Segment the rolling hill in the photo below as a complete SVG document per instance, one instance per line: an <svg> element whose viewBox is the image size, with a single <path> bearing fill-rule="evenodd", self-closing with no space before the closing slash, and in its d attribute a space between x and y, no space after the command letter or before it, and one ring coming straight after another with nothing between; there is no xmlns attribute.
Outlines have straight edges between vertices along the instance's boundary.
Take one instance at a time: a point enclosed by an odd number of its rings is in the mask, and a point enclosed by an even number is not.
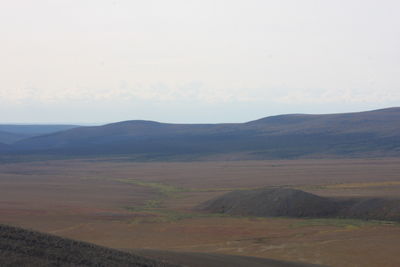
<svg viewBox="0 0 400 267"><path fill-rule="evenodd" d="M40 135L52 133L78 127L74 125L24 125L0 124L0 143L11 144L24 139Z"/></svg>
<svg viewBox="0 0 400 267"><path fill-rule="evenodd" d="M11 144L23 139L30 137L29 135L20 134L16 133L12 133L3 131L0 131L0 142L4 144Z"/></svg>
<svg viewBox="0 0 400 267"><path fill-rule="evenodd" d="M78 127L77 125L51 124L0 124L0 131L4 131L6 132L27 135L39 135L57 132L60 131L66 130Z"/></svg>
<svg viewBox="0 0 400 267"><path fill-rule="evenodd" d="M33 137L16 142L12 147L14 153L34 153L68 155L139 155L144 158L201 158L220 155L236 155L240 158L250 158L261 159L331 156L337 157L394 156L400 155L400 108L385 109L365 112L339 114L317 115L297 114L273 116L245 123L213 124L171 124L148 121L126 121L99 126L85 127L80 127L59 132Z"/></svg>
<svg viewBox="0 0 400 267"><path fill-rule="evenodd" d="M2 143L0 143L0 152L5 150L9 148L10 147L6 144Z"/></svg>
<svg viewBox="0 0 400 267"><path fill-rule="evenodd" d="M234 215L276 217L276 216L297 217L324 217L336 215L341 205L330 199L322 197L299 190L277 187L279 188L265 188L253 190L233 191L217 198L208 201L199 206L199 209L214 213L224 213Z"/></svg>
<svg viewBox="0 0 400 267"><path fill-rule="evenodd" d="M350 218L370 220L375 220L400 221L400 199L370 198L360 198L336 199L318 196L310 193L295 189L280 187L264 188L252 190L234 191L202 203L197 209L209 212L245 216L274 217L303 217L322 218L327 217Z"/></svg>

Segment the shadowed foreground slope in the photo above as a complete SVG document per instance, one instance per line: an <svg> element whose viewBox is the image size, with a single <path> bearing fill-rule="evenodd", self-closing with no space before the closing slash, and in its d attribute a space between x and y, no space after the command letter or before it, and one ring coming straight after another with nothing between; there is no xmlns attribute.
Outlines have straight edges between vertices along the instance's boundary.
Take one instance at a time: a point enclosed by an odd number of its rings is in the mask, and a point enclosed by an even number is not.
<svg viewBox="0 0 400 267"><path fill-rule="evenodd" d="M207 212L246 216L277 217L281 216L288 217L311 217L315 218L332 217L351 218L371 220L379 220L400 221L400 200L396 199L365 198L361 199L339 200L319 196L299 190L287 188L265 188L261 189L238 191L231 192L217 198L208 201L200 205L198 209L207 211Z"/></svg>
<svg viewBox="0 0 400 267"><path fill-rule="evenodd" d="M130 266L153 267L163 267L176 266L129 253L102 247L87 243L76 241L36 232L8 226L0 225L0 266L99 266Z"/></svg>
<svg viewBox="0 0 400 267"><path fill-rule="evenodd" d="M228 255L199 253L159 251L155 250L136 250L132 253L117 250L103 247L88 243L68 239L15 227L0 225L0 266L78 266L129 266L152 267L171 267L175 266L198 267L215 267L219 266L242 267L254 266L277 267L297 267L318 266L309 264L295 263L252 257L247 257Z"/></svg>

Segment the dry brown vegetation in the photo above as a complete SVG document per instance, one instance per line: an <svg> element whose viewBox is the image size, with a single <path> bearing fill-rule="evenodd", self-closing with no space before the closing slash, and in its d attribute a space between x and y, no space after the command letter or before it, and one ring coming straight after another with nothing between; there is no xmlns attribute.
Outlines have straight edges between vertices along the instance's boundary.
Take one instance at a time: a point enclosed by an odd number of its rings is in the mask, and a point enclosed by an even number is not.
<svg viewBox="0 0 400 267"><path fill-rule="evenodd" d="M0 165L0 223L20 226L115 248L129 250L146 248L164 250L220 253L253 256L338 266L400 266L400 227L396 223L358 220L236 217L220 216L196 212L191 209L201 202L233 190L282 185L297 188L323 196L348 197L357 196L396 197L400 195L400 159L257 161L164 163L140 163L111 160L78 160L4 164Z"/></svg>

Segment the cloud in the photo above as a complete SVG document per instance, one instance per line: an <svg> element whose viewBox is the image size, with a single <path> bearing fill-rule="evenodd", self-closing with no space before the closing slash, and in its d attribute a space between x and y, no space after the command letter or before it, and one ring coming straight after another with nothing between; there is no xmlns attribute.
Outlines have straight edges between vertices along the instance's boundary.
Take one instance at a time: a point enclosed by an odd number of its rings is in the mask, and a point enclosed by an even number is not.
<svg viewBox="0 0 400 267"><path fill-rule="evenodd" d="M23 104L31 102L52 103L74 101L122 101L145 100L160 102L187 101L192 101L206 103L220 103L249 102L258 100L255 93L250 90L239 89L215 88L209 87L201 82L191 82L180 85L170 85L163 83L158 83L147 85L138 84L130 85L126 82L121 82L119 86L111 89L103 88L82 88L46 89L34 87L19 88L10 90L8 89L0 89L0 102L4 103Z"/></svg>
<svg viewBox="0 0 400 267"><path fill-rule="evenodd" d="M400 101L400 90L389 90L367 89L331 89L309 90L303 89L299 90L291 91L284 95L280 96L275 99L276 102L286 104L341 104L345 103L352 104L352 103L356 104L365 103L365 104L372 103L384 103L396 101Z"/></svg>
<svg viewBox="0 0 400 267"><path fill-rule="evenodd" d="M34 86L23 88L18 88L14 90L0 89L0 103L11 105L41 104L74 103L78 102L93 103L97 102L115 104L142 101L157 103L174 104L183 103L216 104L253 103L257 104L268 103L272 103L286 105L319 105L329 104L333 105L337 104L341 105L346 104L381 104L383 105L400 101L400 90L353 89L272 89L252 88L248 89L238 88L215 88L202 82L196 81L180 84L169 84L161 82L147 85L138 83L134 84L130 84L125 81L121 81L118 86L110 89L106 88L80 88L76 87L59 89L40 89Z"/></svg>

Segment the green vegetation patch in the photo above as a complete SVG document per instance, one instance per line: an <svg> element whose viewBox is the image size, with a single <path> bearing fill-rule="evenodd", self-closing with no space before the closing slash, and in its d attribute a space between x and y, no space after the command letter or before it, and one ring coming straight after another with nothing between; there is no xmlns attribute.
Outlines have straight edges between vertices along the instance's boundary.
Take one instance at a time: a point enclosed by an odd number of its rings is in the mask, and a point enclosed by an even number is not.
<svg viewBox="0 0 400 267"><path fill-rule="evenodd" d="M152 222L173 222L185 219L210 217L223 217L230 216L225 214L203 213L187 212L165 209L163 202L169 198L177 198L184 197L183 193L198 192L217 192L250 190L253 188L188 188L178 187L157 182L149 182L133 179L118 179L115 181L152 188L160 194L153 199L149 199L142 206L134 206L124 207L124 209L133 212L145 213L154 216L142 217L139 216L131 221L131 223Z"/></svg>
<svg viewBox="0 0 400 267"><path fill-rule="evenodd" d="M168 197L174 196L177 193L186 192L189 190L180 187L176 187L171 185L167 185L162 183L152 182L146 182L138 180L130 179L118 179L116 180L120 182L132 184L140 186L149 187L156 190L161 194Z"/></svg>
<svg viewBox="0 0 400 267"><path fill-rule="evenodd" d="M181 220L199 218L222 217L227 217L230 215L220 214L203 213L185 212L172 210L162 209L151 209L153 210L147 209L148 210L142 209L141 211L153 216L148 216L138 217L131 220L130 223L136 224L137 223L165 223L176 222ZM132 207L126 207L126 209L135 212L139 211L135 207L131 208Z"/></svg>
<svg viewBox="0 0 400 267"><path fill-rule="evenodd" d="M228 191L235 190L230 188L216 189L218 188L204 189L188 189L156 182L147 182L131 179L118 179L117 181L151 188L156 190L159 194L156 198L147 200L142 206L134 206L124 207L124 209L133 212L138 212L147 214L153 216L139 216L131 221L131 223L140 223L145 222L149 223L168 222L173 222L185 219L209 217L222 217L228 215L220 214L186 212L164 209L163 202L168 198L175 198L182 197L182 193L193 192Z"/></svg>
<svg viewBox="0 0 400 267"><path fill-rule="evenodd" d="M178 187L157 182L147 182L134 179L118 179L115 181L132 184L140 186L143 186L152 188L156 190L160 193L166 196L171 197L169 196L174 196L178 193L191 192L218 192L233 191L252 190L256 188L188 188Z"/></svg>

